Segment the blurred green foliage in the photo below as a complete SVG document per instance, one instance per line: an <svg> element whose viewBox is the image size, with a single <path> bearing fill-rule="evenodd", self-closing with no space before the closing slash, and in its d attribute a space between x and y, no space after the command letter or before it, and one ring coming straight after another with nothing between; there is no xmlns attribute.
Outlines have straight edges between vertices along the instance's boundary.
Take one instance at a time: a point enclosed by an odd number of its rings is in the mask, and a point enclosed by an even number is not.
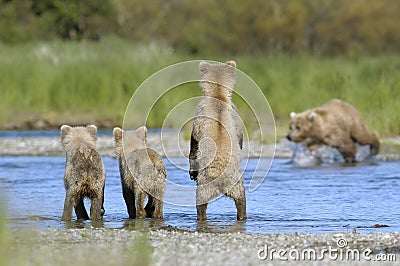
<svg viewBox="0 0 400 266"><path fill-rule="evenodd" d="M109 127L121 125L126 107L135 90L151 75L169 65L187 60L204 59L199 56L191 56L175 53L167 46L134 44L130 41L107 37L98 42L66 42L62 41L42 42L32 42L10 46L0 44L0 86L1 90L0 105L0 128L10 128L32 118L40 118L47 121L85 123L96 123L100 121L110 121ZM279 135L285 134L288 126L289 115L291 111L299 112L322 104L332 98L340 98L353 104L360 112L368 127L382 136L387 135L398 135L400 131L400 113L397 106L400 101L400 55L383 55L375 57L362 57L356 60L345 57L326 58L304 54L298 55L275 54L259 56L247 55L235 56L238 68L249 76L257 83L269 102L276 120ZM165 117L177 103L191 97L201 95L200 86L196 83L181 86L164 95L160 101L156 103L148 118L147 125L154 128L161 127ZM220 56L215 58L206 58L225 62L233 57ZM247 105L234 99L240 109L245 110ZM250 121L252 116L241 113L243 120ZM136 117L146 117L147 113L143 112Z"/></svg>
<svg viewBox="0 0 400 266"><path fill-rule="evenodd" d="M106 38L99 42L66 42L62 41L46 42L31 42L9 46L0 44L0 85L2 97L0 97L0 128L8 127L7 122L17 126L37 117L51 121L57 120L72 121L77 117L78 122L93 122L110 120L116 125L122 121L125 109L135 89L149 76L160 69L178 61L168 48L160 46L133 45L129 42L114 38Z"/></svg>
<svg viewBox="0 0 400 266"><path fill-rule="evenodd" d="M236 60L239 68L256 81L269 101L278 124L278 133L285 134L289 111L299 111L320 105L334 97L348 101L358 108L370 128L382 135L400 134L400 114L397 107L400 97L400 64L400 0L369 1L365 0L217 0L190 1L180 0L70 0L0 0L0 128L11 128L26 125L25 121L34 120L38 117L44 120L65 122L70 121L95 123L106 120L110 122L108 126L121 125L125 108L136 88L153 73L171 64L185 60L210 59L219 61ZM181 91L178 95L167 95L156 105L160 108L150 114L148 122L150 127L160 127L172 104L189 96Z"/></svg>
<svg viewBox="0 0 400 266"><path fill-rule="evenodd" d="M145 43L156 42L165 44L180 52L195 54L223 54L227 55L269 53L276 52L283 53L309 53L321 55L344 55L355 57L367 54L371 55L400 52L400 0L382 0L378 1L356 0L253 0L246 1L232 0L210 0L196 1L174 0L73 0L69 1L55 0L0 0L0 41L7 43L23 42L34 39L51 39L58 38L74 40L97 40L110 33L138 42Z"/></svg>
<svg viewBox="0 0 400 266"><path fill-rule="evenodd" d="M110 23L115 19L112 4L107 0L76 0L72 1L52 0L0 0L0 41L7 43L11 43L22 42L34 39L46 39L59 38L72 40L95 39L101 38L102 34L112 29Z"/></svg>

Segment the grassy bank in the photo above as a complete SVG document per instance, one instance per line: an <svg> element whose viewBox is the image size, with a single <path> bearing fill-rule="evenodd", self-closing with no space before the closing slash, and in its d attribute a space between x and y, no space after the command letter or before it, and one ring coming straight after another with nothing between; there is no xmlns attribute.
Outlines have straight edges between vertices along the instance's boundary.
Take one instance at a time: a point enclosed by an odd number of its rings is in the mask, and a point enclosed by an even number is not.
<svg viewBox="0 0 400 266"><path fill-rule="evenodd" d="M6 46L0 46L0 87L2 92L0 112L0 124L4 127L7 123L39 118L47 119L76 120L101 120L105 119L118 123L122 118L125 108L134 90L149 75L175 61L171 52L166 48L159 46L144 47L114 39L110 39L100 43L76 43L70 42L32 43L12 47Z"/></svg>
<svg viewBox="0 0 400 266"><path fill-rule="evenodd" d="M107 38L97 43L49 42L35 42L11 46L0 45L0 128L28 125L31 120L42 119L53 123L57 122L83 123L109 121L102 126L113 126L121 124L126 105L136 88L148 77L155 72L171 64L187 60L206 58L221 61L236 59L239 68L251 77L261 88L269 102L275 117L279 136L287 131L288 115L291 111L299 111L320 105L332 98L340 98L353 104L361 113L369 128L381 136L398 135L400 131L400 113L397 106L400 101L400 56L363 57L350 59L342 58L322 58L305 55L295 56L286 55L234 56L230 58L217 58L206 56L177 55L171 48L156 44L145 46L113 38ZM152 115L148 124L153 127L160 127L162 122L157 115ZM167 113L171 107L166 104L161 104L159 113ZM170 95L172 100L183 96Z"/></svg>
<svg viewBox="0 0 400 266"><path fill-rule="evenodd" d="M359 110L368 127L381 136L400 134L400 113L397 106L400 101L400 72L399 56L388 56L359 58L353 60L342 58L319 58L307 56L272 56L265 58L246 58L243 63L247 73L256 80L268 99L277 121L278 129L282 125L286 131L289 113L293 111L297 112L317 106L333 98L339 98L351 103Z"/></svg>

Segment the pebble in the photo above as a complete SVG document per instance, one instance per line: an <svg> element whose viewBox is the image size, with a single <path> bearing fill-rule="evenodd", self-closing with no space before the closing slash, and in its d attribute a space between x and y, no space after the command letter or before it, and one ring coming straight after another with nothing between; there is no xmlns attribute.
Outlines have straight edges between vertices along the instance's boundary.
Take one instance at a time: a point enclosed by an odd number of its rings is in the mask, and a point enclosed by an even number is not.
<svg viewBox="0 0 400 266"><path fill-rule="evenodd" d="M28 262L32 265L76 265L80 264L91 265L233 265L255 265L266 264L277 265L287 263L285 258L294 263L300 261L292 260L288 254L300 254L305 249L314 250L316 254L321 254L322 250L334 249L341 250L338 246L339 240L347 244L342 250L357 251L361 253L368 249L372 251L368 258L375 261L377 254L391 255L391 259L400 260L400 232L386 233L343 233L321 234L257 234L192 232L164 230L136 231L124 229L86 228L82 229L44 229L40 230L30 229L11 229L12 242L9 246L8 259L9 265L24 265ZM371 261L366 260L361 256L360 261L356 261L337 258L332 260L326 253L324 258L314 257L310 260L306 258L302 262L307 264L319 262L323 265L340 265L344 263L352 265L370 265ZM286 256L281 259L275 253L271 255L272 248L277 251L281 249L286 251ZM268 246L268 257L263 260L262 252ZM13 256L13 252L18 253L18 256ZM387 265L394 265L392 261Z"/></svg>

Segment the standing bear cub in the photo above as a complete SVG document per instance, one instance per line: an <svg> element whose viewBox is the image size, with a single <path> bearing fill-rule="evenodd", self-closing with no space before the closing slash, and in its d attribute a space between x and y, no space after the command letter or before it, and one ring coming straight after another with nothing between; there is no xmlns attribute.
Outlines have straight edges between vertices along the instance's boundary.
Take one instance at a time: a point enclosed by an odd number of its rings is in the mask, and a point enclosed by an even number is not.
<svg viewBox="0 0 400 266"><path fill-rule="evenodd" d="M356 143L363 145L370 145L370 154L375 155L379 152L379 141L375 135L370 133L366 128L358 111L350 104L338 99L333 99L322 106L297 114L293 112L290 115L290 132L287 136L288 139L295 142L303 142L308 146L309 150L314 150L323 145L327 145L336 148L342 155L346 162L355 162L356 148Z"/></svg>
<svg viewBox="0 0 400 266"><path fill-rule="evenodd" d="M225 63L210 64L204 61L199 64L200 76L200 84L203 94L202 100L196 108L191 137L189 158L190 162L190 177L197 182L196 196L197 214L197 220L207 220L206 211L208 202L212 199L222 194L234 199L237 211L237 219L242 220L246 219L246 201L243 176L240 170L241 152L243 139L241 123L237 112L232 100L232 93L236 77L236 64L233 60Z"/></svg>
<svg viewBox="0 0 400 266"><path fill-rule="evenodd" d="M93 125L82 127L72 127L64 124L61 128L61 143L66 153L66 166L64 178L64 183L66 191L63 215L61 220L68 221L72 219L72 210L75 209L77 219L89 219L84 204L84 198L87 197L91 200L90 219L98 221L101 220L104 213L103 202L104 204L104 190L106 175L104 166L101 158L95 147L97 138L97 127Z"/></svg>
<svg viewBox="0 0 400 266"><path fill-rule="evenodd" d="M123 196L128 210L129 218L133 219L137 217L142 218L148 217L151 218L163 218L163 202L167 177L166 169L162 157L153 150L146 147L146 142L147 128L143 126L134 131L125 131L118 127L114 128L113 132L116 148L116 152L118 157ZM144 202L147 194L148 198L147 204L144 208Z"/></svg>

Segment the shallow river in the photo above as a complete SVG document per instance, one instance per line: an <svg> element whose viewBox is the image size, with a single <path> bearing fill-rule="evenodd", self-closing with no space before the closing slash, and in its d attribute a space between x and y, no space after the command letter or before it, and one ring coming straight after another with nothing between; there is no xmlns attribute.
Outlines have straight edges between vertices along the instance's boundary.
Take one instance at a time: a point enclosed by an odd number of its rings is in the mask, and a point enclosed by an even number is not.
<svg viewBox="0 0 400 266"><path fill-rule="evenodd" d="M117 159L107 157L103 158L107 173L105 196L105 211L104 222L100 225L85 221L65 223L61 219L65 192L63 184L65 157L16 157L0 156L0 197L5 207L10 228L60 228L102 226L109 228L168 228L217 232L242 231L248 233L263 233L350 232L355 230L363 232L400 231L400 213L398 207L400 203L400 162L387 162L379 161L373 164L359 164L354 166L328 165L311 168L296 168L286 159L275 159L267 177L254 191L247 190L247 222L236 222L236 210L232 199L221 197L210 203L207 210L208 222L199 224L196 220L196 209L193 204L195 196L195 183L190 180L186 169L188 165L187 160L177 158L170 160L165 159L169 180L164 207L164 219L160 221L149 219L129 220L122 196ZM258 160L252 159L244 167L245 184L248 188L255 171ZM268 169L267 159L264 163ZM377 223L382 226L374 228Z"/></svg>

